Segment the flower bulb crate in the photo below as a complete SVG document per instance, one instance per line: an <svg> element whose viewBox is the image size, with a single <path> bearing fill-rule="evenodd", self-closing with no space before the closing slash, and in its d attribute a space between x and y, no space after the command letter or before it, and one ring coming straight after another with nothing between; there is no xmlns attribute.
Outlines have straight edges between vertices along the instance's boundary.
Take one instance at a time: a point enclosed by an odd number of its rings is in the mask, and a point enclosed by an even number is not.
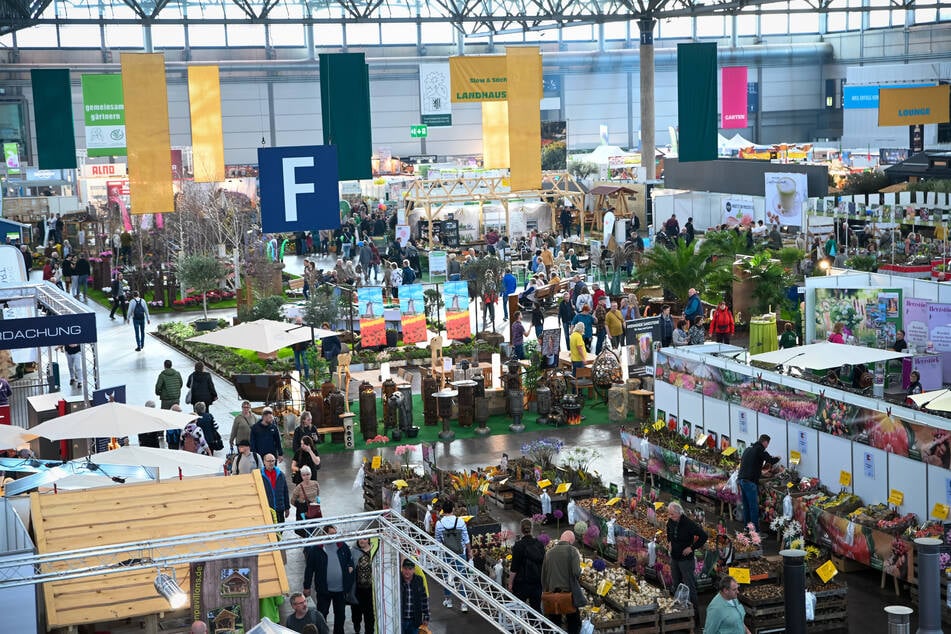
<svg viewBox="0 0 951 634"><path fill-rule="evenodd" d="M694 613L693 609L687 609L671 612L663 612L659 613L660 633L677 632L693 632L695 627Z"/></svg>

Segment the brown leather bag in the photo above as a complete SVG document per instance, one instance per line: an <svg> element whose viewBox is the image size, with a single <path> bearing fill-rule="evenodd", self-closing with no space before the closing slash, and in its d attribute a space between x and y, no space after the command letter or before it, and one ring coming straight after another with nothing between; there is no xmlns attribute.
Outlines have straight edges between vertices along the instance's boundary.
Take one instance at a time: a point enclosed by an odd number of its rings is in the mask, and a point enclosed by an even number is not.
<svg viewBox="0 0 951 634"><path fill-rule="evenodd" d="M574 606L571 592L543 592L541 599L543 612L546 614L557 615L572 614L577 611Z"/></svg>

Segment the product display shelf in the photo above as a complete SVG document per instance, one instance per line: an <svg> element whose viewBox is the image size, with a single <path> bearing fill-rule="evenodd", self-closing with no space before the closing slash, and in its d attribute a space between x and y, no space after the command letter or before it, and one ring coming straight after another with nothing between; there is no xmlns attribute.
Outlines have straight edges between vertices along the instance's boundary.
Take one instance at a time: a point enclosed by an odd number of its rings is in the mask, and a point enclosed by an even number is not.
<svg viewBox="0 0 951 634"><path fill-rule="evenodd" d="M746 623L751 632L763 634L774 631L783 631L785 626L785 607L782 586L773 585L768 588L760 588L769 592L766 597L759 599L750 596L745 592L741 592L739 598L747 613ZM844 631L848 629L847 616L847 587L841 584L832 583L823 585L823 590L815 592L816 600L814 619L806 624L807 632Z"/></svg>
<svg viewBox="0 0 951 634"><path fill-rule="evenodd" d="M673 612L660 613L659 617L661 633L674 632L693 632L695 625L695 618L693 609L687 609Z"/></svg>

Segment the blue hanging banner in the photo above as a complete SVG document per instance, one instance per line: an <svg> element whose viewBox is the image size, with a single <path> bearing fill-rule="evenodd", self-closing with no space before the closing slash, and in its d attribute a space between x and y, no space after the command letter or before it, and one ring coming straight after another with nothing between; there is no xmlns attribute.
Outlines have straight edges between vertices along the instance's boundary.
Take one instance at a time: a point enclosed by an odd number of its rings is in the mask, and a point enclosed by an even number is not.
<svg viewBox="0 0 951 634"><path fill-rule="evenodd" d="M94 313L75 314L0 320L0 349L18 349L61 346L67 344L82 344L97 342L96 318Z"/></svg>
<svg viewBox="0 0 951 634"><path fill-rule="evenodd" d="M340 225L337 149L333 146L295 146L297 147L258 148L260 196L262 217L262 230L267 233L337 229Z"/></svg>

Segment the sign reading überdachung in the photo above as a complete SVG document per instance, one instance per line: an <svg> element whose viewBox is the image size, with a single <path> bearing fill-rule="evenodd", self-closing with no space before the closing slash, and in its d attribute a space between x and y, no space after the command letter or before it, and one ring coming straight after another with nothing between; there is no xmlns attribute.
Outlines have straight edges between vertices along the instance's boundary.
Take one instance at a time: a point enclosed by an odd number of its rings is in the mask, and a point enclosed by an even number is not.
<svg viewBox="0 0 951 634"><path fill-rule="evenodd" d="M263 232L304 231L334 229L340 226L338 165L336 148L332 146L297 146L295 147L258 148L259 176Z"/></svg>
<svg viewBox="0 0 951 634"><path fill-rule="evenodd" d="M82 314L49 316L19 319L0 320L0 349L17 349L59 346L66 344L75 344L96 343L97 337L95 313L84 313Z"/></svg>

